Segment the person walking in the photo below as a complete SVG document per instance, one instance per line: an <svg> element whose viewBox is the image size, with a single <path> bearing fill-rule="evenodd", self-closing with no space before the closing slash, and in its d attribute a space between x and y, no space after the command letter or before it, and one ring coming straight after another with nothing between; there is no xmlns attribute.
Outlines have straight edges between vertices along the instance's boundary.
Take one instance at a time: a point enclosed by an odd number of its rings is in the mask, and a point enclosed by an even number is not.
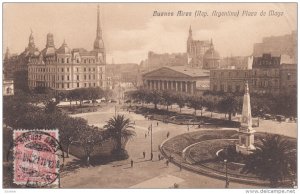
<svg viewBox="0 0 300 194"><path fill-rule="evenodd" d="M159 153L158 156L159 162L161 159L161 155Z"/></svg>
<svg viewBox="0 0 300 194"><path fill-rule="evenodd" d="M131 158L131 168L133 168L133 160Z"/></svg>
<svg viewBox="0 0 300 194"><path fill-rule="evenodd" d="M166 165L168 168L169 164L169 160L166 160Z"/></svg>
<svg viewBox="0 0 300 194"><path fill-rule="evenodd" d="M157 123L157 127L159 125L158 121Z"/></svg>
<svg viewBox="0 0 300 194"><path fill-rule="evenodd" d="M151 160L153 160L153 153L151 153Z"/></svg>
<svg viewBox="0 0 300 194"><path fill-rule="evenodd" d="M168 130L167 134L167 138L168 138L170 134Z"/></svg>
<svg viewBox="0 0 300 194"><path fill-rule="evenodd" d="M144 150L143 155L143 157L144 159L146 154Z"/></svg>
<svg viewBox="0 0 300 194"><path fill-rule="evenodd" d="M187 125L187 131L189 131L189 125Z"/></svg>
<svg viewBox="0 0 300 194"><path fill-rule="evenodd" d="M145 132L145 140L147 138L147 134Z"/></svg>

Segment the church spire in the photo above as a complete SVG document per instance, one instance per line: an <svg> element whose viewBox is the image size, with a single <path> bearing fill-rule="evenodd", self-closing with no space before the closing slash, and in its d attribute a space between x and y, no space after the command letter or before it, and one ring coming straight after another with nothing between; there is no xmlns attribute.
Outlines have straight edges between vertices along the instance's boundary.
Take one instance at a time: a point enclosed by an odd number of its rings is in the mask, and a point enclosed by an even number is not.
<svg viewBox="0 0 300 194"><path fill-rule="evenodd" d="M104 44L102 38L102 31L100 23L100 9L98 4L97 9L97 23L96 38L94 42L94 50L96 50L98 52L104 52Z"/></svg>
<svg viewBox="0 0 300 194"><path fill-rule="evenodd" d="M28 47L30 48L34 48L35 46L34 40L33 33L32 29L30 29L31 31L31 35L30 33Z"/></svg>
<svg viewBox="0 0 300 194"><path fill-rule="evenodd" d="M98 38L102 38L102 32L100 22L100 14L99 5L97 5L97 26L96 37Z"/></svg>
<svg viewBox="0 0 300 194"><path fill-rule="evenodd" d="M192 31L191 26L190 24L189 33L189 39L192 39Z"/></svg>

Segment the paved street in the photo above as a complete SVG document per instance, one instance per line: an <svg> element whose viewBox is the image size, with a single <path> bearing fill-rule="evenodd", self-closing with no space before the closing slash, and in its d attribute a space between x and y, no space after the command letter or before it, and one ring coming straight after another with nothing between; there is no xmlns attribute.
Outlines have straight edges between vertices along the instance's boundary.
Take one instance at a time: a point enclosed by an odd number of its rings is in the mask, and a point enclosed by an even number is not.
<svg viewBox="0 0 300 194"><path fill-rule="evenodd" d="M86 168L81 168L73 172L62 178L61 183L62 187L67 188L153 188L153 182L157 188L171 188L176 182L180 188L224 188L224 181L204 176L185 170L180 171L178 167L171 164L167 167L165 161L158 161L158 147L166 137L167 132L170 132L170 137L187 132L187 126L181 126L159 122L146 120L143 116L132 113L124 112L117 109L118 114L124 114L136 123L135 129L137 136L127 144L127 148L130 158L124 161L118 161L102 165ZM263 120L259 128L256 128L257 131L271 131L293 137L296 137L296 123L279 123L272 121ZM115 114L115 107L111 106L99 112L78 114L77 116L87 119L89 124L93 125L102 126ZM153 127L153 140L154 160L150 162L150 135L148 135L148 127L152 123ZM257 186L247 185L230 182L230 188L257 188ZM190 127L189 131L202 130L205 128L199 129L194 127ZM133 168L130 167L130 160L132 159L134 162ZM144 159L142 154L144 150L146 153L146 158ZM145 133L147 136L145 139Z"/></svg>

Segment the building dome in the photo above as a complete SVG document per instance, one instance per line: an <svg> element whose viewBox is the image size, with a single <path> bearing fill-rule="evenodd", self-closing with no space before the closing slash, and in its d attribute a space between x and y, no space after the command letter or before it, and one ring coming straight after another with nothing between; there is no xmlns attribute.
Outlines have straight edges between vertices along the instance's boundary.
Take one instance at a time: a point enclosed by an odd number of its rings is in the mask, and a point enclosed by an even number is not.
<svg viewBox="0 0 300 194"><path fill-rule="evenodd" d="M71 50L70 49L66 43L65 41L64 41L60 48L57 50L57 53L62 54L71 54Z"/></svg>
<svg viewBox="0 0 300 194"><path fill-rule="evenodd" d="M211 45L210 47L205 53L203 57L203 69L218 69L220 66L220 55L214 48L212 41L211 40Z"/></svg>
<svg viewBox="0 0 300 194"><path fill-rule="evenodd" d="M208 59L212 59L219 60L220 58L220 54L212 47L206 51L203 58L205 59L203 60Z"/></svg>

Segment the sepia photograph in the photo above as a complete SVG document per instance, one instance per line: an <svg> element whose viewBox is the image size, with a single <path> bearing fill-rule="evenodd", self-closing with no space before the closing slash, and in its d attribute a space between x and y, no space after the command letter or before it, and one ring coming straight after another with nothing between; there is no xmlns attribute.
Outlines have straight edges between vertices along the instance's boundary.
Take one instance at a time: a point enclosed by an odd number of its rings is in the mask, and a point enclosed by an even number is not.
<svg viewBox="0 0 300 194"><path fill-rule="evenodd" d="M62 3L28 2L2 2L2 9L2 142L2 190L13 193L44 188L53 191L71 189L189 189L219 189L226 190L242 189L250 193L267 193L273 189L280 189L281 193L295 193L298 187L297 148L298 142L297 119L298 3L235 3L231 2L208 3L196 2L192 3L116 2L66 2Z"/></svg>

